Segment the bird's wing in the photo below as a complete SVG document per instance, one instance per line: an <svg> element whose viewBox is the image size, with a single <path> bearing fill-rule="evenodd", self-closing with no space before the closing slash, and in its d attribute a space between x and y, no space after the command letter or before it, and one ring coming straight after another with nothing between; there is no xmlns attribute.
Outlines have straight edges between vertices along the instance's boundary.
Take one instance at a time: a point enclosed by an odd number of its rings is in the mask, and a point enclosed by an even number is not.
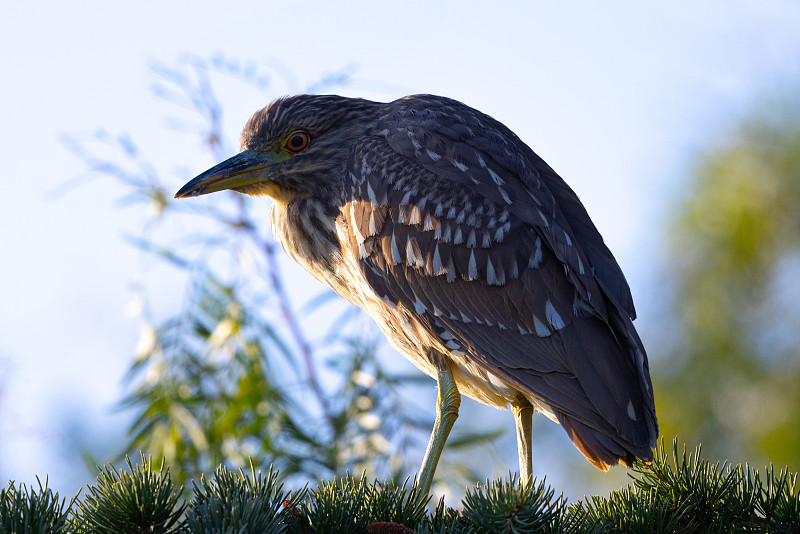
<svg viewBox="0 0 800 534"><path fill-rule="evenodd" d="M555 171L504 125L491 117L451 99L430 95L417 95L395 101L387 110L379 127L394 150L446 180L472 187L481 195L506 202L511 213L536 228L549 247L569 270L568 275L585 300L597 306L596 312L605 317L604 305L596 292L589 289L600 285L608 298L623 308L632 320L636 315L629 287L622 271L574 192Z"/></svg>
<svg viewBox="0 0 800 534"><path fill-rule="evenodd" d="M549 188L534 171L524 181L495 156L477 148L482 142L506 150L491 127L482 130L487 139L470 138L472 142L453 150L452 142L469 136L458 127L476 131L473 118L448 127L450 131L422 128L419 117L405 121L385 121L377 136L364 139L354 147L348 170L353 186L353 199L342 212L352 240L344 249L355 255L365 277L375 294L409 310L449 347L461 351L488 371L551 407L576 444L596 465L607 465L634 455L646 458L655 435L655 418L645 354L631 324L592 273L594 265L577 238ZM452 169L438 168L443 160Z"/></svg>

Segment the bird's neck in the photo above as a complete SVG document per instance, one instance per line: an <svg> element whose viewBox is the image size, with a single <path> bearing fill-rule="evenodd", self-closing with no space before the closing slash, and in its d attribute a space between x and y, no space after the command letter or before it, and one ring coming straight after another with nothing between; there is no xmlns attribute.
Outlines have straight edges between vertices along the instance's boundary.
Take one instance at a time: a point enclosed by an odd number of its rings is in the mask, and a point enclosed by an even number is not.
<svg viewBox="0 0 800 534"><path fill-rule="evenodd" d="M312 196L286 203L274 202L271 211L271 222L276 238L287 253L317 278L330 284L329 274L334 272L337 258L341 256L340 246L336 234L336 215L319 200Z"/></svg>

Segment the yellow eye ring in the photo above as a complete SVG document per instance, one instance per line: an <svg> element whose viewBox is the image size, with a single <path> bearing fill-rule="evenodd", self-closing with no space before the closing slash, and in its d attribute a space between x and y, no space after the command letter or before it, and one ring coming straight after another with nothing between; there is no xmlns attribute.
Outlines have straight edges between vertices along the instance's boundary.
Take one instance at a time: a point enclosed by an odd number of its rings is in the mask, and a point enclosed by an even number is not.
<svg viewBox="0 0 800 534"><path fill-rule="evenodd" d="M310 137L305 131L294 131L286 139L285 148L291 152L298 153L305 149L308 145L310 141Z"/></svg>

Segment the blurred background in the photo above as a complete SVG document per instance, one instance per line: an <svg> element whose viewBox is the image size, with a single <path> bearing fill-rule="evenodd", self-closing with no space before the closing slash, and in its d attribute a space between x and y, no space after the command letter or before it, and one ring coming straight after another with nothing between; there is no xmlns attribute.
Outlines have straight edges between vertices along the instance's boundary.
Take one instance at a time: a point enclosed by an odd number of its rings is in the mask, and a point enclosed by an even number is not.
<svg viewBox="0 0 800 534"><path fill-rule="evenodd" d="M692 448L701 443L706 457L800 470L800 22L800 6L792 1L674 2L658 7L631 2L511 2L488 8L485 2L408 1L399 6L372 2L140 3L120 5L106 2L5 4L0 19L3 194L0 227L0 479L28 482L48 474L51 488L70 496L97 474L93 466L139 451L166 458L181 481L211 470L216 463L276 465L296 483L367 469L369 476L411 475L419 466L432 419L436 385L391 350L366 320L290 261L271 239L267 201L228 194L174 202L171 194L195 175L238 150L238 133L251 113L283 93L330 92L385 101L420 92L449 95L509 125L575 189L628 277L639 316L636 324L649 352L662 436ZM458 497L468 484L517 470L512 416L466 400L439 469L436 491ZM534 423L534 472L573 500L627 483L624 468L602 475L587 464L558 427L539 415Z"/></svg>

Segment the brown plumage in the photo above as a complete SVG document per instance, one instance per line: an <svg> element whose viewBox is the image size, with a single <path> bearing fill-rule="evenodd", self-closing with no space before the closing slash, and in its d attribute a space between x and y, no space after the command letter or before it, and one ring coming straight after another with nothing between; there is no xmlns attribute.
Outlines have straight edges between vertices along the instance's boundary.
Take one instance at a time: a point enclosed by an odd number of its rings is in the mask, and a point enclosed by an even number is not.
<svg viewBox="0 0 800 534"><path fill-rule="evenodd" d="M485 114L450 99L428 95L411 96L386 104L334 96L301 95L277 100L251 117L242 134L242 152L190 181L176 196L190 196L229 188L250 194L268 194L276 200L271 215L274 232L286 251L315 276L372 315L395 347L440 384L439 419L423 467L423 483L429 485L438 456L457 413L459 392L496 408L509 406L529 414L531 406L562 425L578 449L601 470L620 461L628 465L636 457L649 461L658 431L646 353L632 323L636 314L626 279L576 195L556 173L509 129ZM517 419L523 477L530 474L530 415Z"/></svg>

